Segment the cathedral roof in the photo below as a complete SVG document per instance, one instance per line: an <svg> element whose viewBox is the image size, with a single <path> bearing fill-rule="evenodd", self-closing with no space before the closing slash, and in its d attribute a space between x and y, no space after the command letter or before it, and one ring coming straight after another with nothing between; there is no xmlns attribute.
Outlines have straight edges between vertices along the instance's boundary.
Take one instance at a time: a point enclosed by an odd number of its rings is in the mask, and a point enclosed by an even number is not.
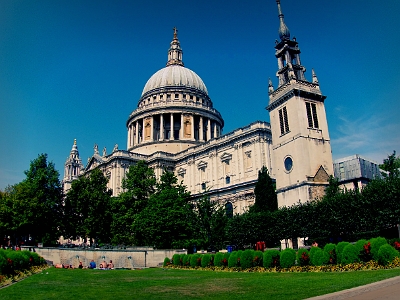
<svg viewBox="0 0 400 300"><path fill-rule="evenodd" d="M174 28L174 36L169 48L168 53L168 60L165 68L158 71L153 75L150 78L147 82L142 92L142 96L148 92L156 89L168 87L187 87L196 89L208 95L207 89L203 81L196 73L189 69L184 67L182 59L182 54L183 54L177 35L177 30L178 29Z"/></svg>
<svg viewBox="0 0 400 300"><path fill-rule="evenodd" d="M208 95L207 89L204 83L200 77L196 73L191 70L180 65L170 65L156 72L147 82L142 92L142 96L146 93L150 91L158 88L167 87L182 87L184 86L197 89L203 92Z"/></svg>

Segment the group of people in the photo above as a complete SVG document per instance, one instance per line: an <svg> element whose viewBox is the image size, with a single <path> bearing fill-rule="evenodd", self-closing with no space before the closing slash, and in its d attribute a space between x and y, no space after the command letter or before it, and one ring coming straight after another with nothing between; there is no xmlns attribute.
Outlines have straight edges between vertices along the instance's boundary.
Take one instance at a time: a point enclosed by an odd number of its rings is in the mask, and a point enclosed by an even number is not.
<svg viewBox="0 0 400 300"><path fill-rule="evenodd" d="M114 265L111 259L109 263L108 263L104 260L103 262L99 264L99 268L98 269L106 270L107 269L114 269ZM97 267L96 263L92 260L89 265L88 268L91 269L96 269Z"/></svg>
<svg viewBox="0 0 400 300"><path fill-rule="evenodd" d="M111 259L109 263L108 263L105 261L99 264L99 269L103 270L114 269L114 265ZM84 267L81 261L79 262L78 269L82 269L86 268L91 269L97 269L96 261L92 260L91 261L87 267ZM56 264L55 267L56 268L70 269L74 269L75 267L71 266L73 265L61 264Z"/></svg>

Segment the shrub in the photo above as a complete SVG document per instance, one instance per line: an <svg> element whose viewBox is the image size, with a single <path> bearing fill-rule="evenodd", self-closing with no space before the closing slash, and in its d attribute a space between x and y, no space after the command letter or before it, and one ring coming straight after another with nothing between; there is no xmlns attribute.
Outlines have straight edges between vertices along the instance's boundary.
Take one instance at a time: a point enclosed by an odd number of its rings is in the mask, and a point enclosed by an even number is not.
<svg viewBox="0 0 400 300"><path fill-rule="evenodd" d="M276 250L266 250L263 255L263 265L265 268L269 268L276 267L280 266L280 251Z"/></svg>
<svg viewBox="0 0 400 300"><path fill-rule="evenodd" d="M189 266L190 264L190 256L192 255L188 254L185 254L182 260L182 265L185 266Z"/></svg>
<svg viewBox="0 0 400 300"><path fill-rule="evenodd" d="M329 254L320 248L319 247L315 247L316 249L310 255L310 264L314 266L320 266L327 265L329 262Z"/></svg>
<svg viewBox="0 0 400 300"><path fill-rule="evenodd" d="M190 259L190 266L193 267L200 266L201 264L201 255L199 254L193 254Z"/></svg>
<svg viewBox="0 0 400 300"><path fill-rule="evenodd" d="M171 264L171 260L167 257L166 256L163 263L163 267L165 267Z"/></svg>
<svg viewBox="0 0 400 300"><path fill-rule="evenodd" d="M203 267L204 268L212 265L212 258L211 254L207 254L209 253L202 255L201 262L201 267Z"/></svg>
<svg viewBox="0 0 400 300"><path fill-rule="evenodd" d="M253 254L253 266L261 266L263 265L262 260L263 262L263 252L258 250L259 251L254 251Z"/></svg>
<svg viewBox="0 0 400 300"><path fill-rule="evenodd" d="M0 249L0 274L4 274L4 275L9 273L8 270L7 264L7 260L4 254L3 256Z"/></svg>
<svg viewBox="0 0 400 300"><path fill-rule="evenodd" d="M363 238L355 243L355 246L359 254L360 261L367 262L371 260L372 260L371 245L371 243Z"/></svg>
<svg viewBox="0 0 400 300"><path fill-rule="evenodd" d="M8 251L7 256L11 261L12 259L12 266L13 270L24 270L29 268L29 258L22 253L22 251L10 251L12 250Z"/></svg>
<svg viewBox="0 0 400 300"><path fill-rule="evenodd" d="M225 254L224 252L223 261L222 259L223 265L224 266L228 266L228 262L230 255L230 253L226 252Z"/></svg>
<svg viewBox="0 0 400 300"><path fill-rule="evenodd" d="M179 254L174 254L172 258L172 261L173 265L178 266L180 266L181 265L180 256Z"/></svg>
<svg viewBox="0 0 400 300"><path fill-rule="evenodd" d="M376 261L378 261L378 255L379 249L382 245L387 244L387 243L386 239L381 237L377 237L377 238L370 239L371 246L371 250L372 259Z"/></svg>
<svg viewBox="0 0 400 300"><path fill-rule="evenodd" d="M378 260L379 264L381 264L385 266L393 261L395 257L399 257L399 253L395 248L388 244L384 244L379 248L378 255Z"/></svg>
<svg viewBox="0 0 400 300"><path fill-rule="evenodd" d="M307 249L299 249L297 253L297 264L301 266L305 266L309 265L310 261L310 255Z"/></svg>
<svg viewBox="0 0 400 300"><path fill-rule="evenodd" d="M352 244L349 244L344 247L341 259L341 263L345 265L348 264L352 263L359 262L359 254L356 247Z"/></svg>
<svg viewBox="0 0 400 300"><path fill-rule="evenodd" d="M253 262L254 250L252 250L248 249L248 250L243 251L240 258L240 266L244 269L250 268L253 267Z"/></svg>
<svg viewBox="0 0 400 300"><path fill-rule="evenodd" d="M220 252L218 252L215 254L214 261L214 265L218 267L222 267L223 265L223 263L224 253Z"/></svg>
<svg viewBox="0 0 400 300"><path fill-rule="evenodd" d="M239 266L238 265L238 251L233 251L232 253L231 251L228 261L228 267L230 268Z"/></svg>
<svg viewBox="0 0 400 300"><path fill-rule="evenodd" d="M344 242L339 242L336 247L337 261L338 264L342 264L342 256L343 250L349 243L350 242L346 242L342 241Z"/></svg>
<svg viewBox="0 0 400 300"><path fill-rule="evenodd" d="M180 254L180 265L183 265L183 261L184 257L188 254Z"/></svg>
<svg viewBox="0 0 400 300"><path fill-rule="evenodd" d="M289 268L295 265L296 255L296 251L290 248L288 248L280 252L280 266L283 268Z"/></svg>
<svg viewBox="0 0 400 300"><path fill-rule="evenodd" d="M328 254L329 256L328 260L328 264L336 264L337 262L336 245L332 243L327 243L324 248L324 252Z"/></svg>

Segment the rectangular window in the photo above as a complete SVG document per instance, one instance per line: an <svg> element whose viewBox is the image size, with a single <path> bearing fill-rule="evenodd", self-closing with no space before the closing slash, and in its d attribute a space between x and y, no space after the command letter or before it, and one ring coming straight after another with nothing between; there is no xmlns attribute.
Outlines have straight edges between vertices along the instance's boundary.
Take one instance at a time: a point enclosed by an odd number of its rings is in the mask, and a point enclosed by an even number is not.
<svg viewBox="0 0 400 300"><path fill-rule="evenodd" d="M310 128L314 128L318 129L319 127L317 114L316 105L317 104L313 103L306 102L306 108L308 123L308 127Z"/></svg>
<svg viewBox="0 0 400 300"><path fill-rule="evenodd" d="M283 107L283 108L279 110L280 127L281 131L281 135L283 135L289 132L289 128L288 119L287 111L286 107Z"/></svg>

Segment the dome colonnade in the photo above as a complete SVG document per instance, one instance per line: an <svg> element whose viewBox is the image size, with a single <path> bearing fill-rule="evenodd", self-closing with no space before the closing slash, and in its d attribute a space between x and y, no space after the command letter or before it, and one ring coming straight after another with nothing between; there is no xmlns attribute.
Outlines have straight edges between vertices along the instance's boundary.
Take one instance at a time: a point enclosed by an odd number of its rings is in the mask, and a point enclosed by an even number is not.
<svg viewBox="0 0 400 300"><path fill-rule="evenodd" d="M168 61L166 67L156 72L146 83L137 107L128 118L127 125L128 132L127 145L127 150L146 154L158 151L166 151L170 153L175 153L217 137L221 135L224 122L220 113L214 108L206 87L201 78L193 71L184 67L181 50L176 28L174 28L174 36L168 51Z"/></svg>

